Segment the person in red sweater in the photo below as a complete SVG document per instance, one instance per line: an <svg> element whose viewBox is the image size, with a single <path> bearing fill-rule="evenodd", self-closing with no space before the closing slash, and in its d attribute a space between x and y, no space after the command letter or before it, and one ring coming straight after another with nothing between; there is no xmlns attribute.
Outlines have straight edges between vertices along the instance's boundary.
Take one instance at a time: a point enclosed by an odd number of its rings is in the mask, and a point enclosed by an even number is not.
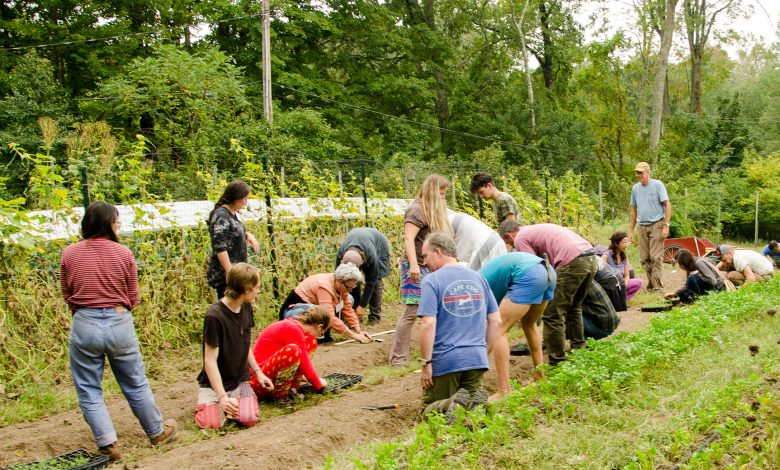
<svg viewBox="0 0 780 470"><path fill-rule="evenodd" d="M176 423L173 419L163 420L145 373L145 369L133 323L132 310L138 305L138 288L137 269L133 253L118 241L119 212L113 205L98 201L88 207L81 222L82 240L66 247L63 251L60 267L61 293L73 314L68 343L71 374L83 415L91 429L100 453L108 456L111 461L120 461L122 457L117 441L117 434L114 428L103 397L102 382L106 358L129 405L153 445L167 443L176 434Z"/></svg>
<svg viewBox="0 0 780 470"><path fill-rule="evenodd" d="M322 391L326 384L325 380L318 375L311 361L311 356L317 348L317 338L322 336L330 326L331 317L328 311L322 307L314 305L296 317L274 322L263 330L256 341L253 351L254 357L263 375L269 378L273 383L273 389L264 389L253 373L250 382L258 397L273 398L283 398L289 395L291 389L297 390L303 377L318 391Z"/></svg>

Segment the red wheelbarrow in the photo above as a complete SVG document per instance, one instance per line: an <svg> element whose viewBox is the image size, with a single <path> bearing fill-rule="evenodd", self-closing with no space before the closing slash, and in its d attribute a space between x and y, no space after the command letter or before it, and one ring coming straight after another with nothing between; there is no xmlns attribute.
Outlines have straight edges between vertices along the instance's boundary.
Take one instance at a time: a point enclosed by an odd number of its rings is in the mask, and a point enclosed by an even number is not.
<svg viewBox="0 0 780 470"><path fill-rule="evenodd" d="M683 238L671 238L664 241L663 261L666 263L674 263L677 255L681 249L685 249L691 252L694 256L701 257L706 257L712 252L716 250L716 245L704 238L692 237L687 237Z"/></svg>

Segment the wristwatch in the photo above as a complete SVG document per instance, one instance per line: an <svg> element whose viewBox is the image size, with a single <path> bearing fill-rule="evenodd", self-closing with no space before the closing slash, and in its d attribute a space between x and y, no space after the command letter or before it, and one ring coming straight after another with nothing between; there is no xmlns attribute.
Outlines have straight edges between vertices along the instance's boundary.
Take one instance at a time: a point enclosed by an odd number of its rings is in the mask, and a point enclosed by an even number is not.
<svg viewBox="0 0 780 470"><path fill-rule="evenodd" d="M423 365L427 365L432 364L432 359L425 359L421 358L420 361L422 364Z"/></svg>

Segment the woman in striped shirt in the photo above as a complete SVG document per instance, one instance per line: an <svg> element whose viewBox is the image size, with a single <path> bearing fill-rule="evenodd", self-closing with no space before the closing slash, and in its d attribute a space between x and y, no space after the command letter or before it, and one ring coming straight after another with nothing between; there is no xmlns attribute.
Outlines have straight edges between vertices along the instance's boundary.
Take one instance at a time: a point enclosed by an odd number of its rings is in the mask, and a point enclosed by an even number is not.
<svg viewBox="0 0 780 470"><path fill-rule="evenodd" d="M117 436L103 398L101 382L106 358L131 408L151 442L155 446L168 442L176 433L176 422L171 419L163 421L145 374L144 366L134 329L131 311L138 303L137 267L132 252L118 242L119 213L115 207L105 202L95 202L88 207L81 224L82 240L65 248L61 259L60 278L62 296L74 314L69 339L70 368L82 412L93 433L100 452L116 462L122 458L117 445Z"/></svg>

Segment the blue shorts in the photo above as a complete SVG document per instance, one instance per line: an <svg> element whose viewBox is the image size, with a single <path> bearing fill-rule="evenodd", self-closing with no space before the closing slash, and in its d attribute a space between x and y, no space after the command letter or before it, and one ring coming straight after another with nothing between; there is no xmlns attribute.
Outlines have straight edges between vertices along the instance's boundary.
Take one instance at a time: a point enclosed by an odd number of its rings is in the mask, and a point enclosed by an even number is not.
<svg viewBox="0 0 780 470"><path fill-rule="evenodd" d="M557 279L555 271L551 269L549 270L550 278L548 282L548 271L543 262L539 263L526 270L522 277L514 280L510 286L506 297L512 302L516 304L527 305L533 305L552 300Z"/></svg>

